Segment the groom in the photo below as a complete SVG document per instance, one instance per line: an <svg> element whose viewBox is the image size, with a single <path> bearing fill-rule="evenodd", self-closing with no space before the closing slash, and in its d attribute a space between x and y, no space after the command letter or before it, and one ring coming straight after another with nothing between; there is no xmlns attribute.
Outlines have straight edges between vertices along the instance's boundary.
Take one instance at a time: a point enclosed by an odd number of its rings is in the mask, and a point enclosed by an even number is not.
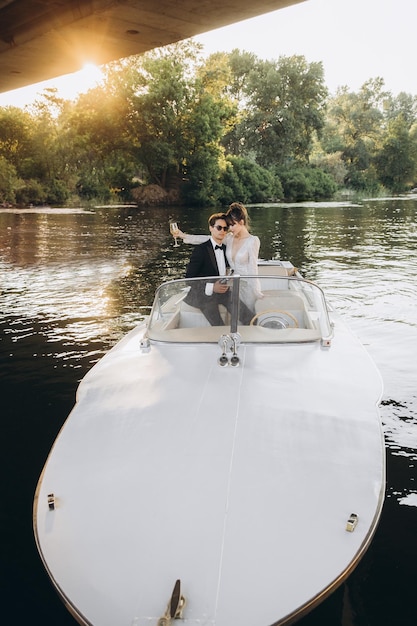
<svg viewBox="0 0 417 626"><path fill-rule="evenodd" d="M229 266L226 256L223 241L229 229L227 216L223 213L217 213L210 216L209 220L210 240L195 247L186 270L186 278L222 276L226 276L226 271ZM224 325L219 310L219 304L223 304L231 312L231 300L228 285L212 278L205 283L199 282L191 285L190 291L185 299L187 303L200 309L211 325L216 326ZM249 324L253 315L244 303L240 301L239 316L243 324Z"/></svg>

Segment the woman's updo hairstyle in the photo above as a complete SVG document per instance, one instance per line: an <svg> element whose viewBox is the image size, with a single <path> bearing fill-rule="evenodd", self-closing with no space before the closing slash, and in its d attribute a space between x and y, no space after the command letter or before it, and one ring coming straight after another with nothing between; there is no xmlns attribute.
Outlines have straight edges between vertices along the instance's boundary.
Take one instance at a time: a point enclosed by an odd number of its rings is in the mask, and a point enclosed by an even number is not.
<svg viewBox="0 0 417 626"><path fill-rule="evenodd" d="M249 229L249 216L246 207L242 203L236 202L232 202L234 203L230 204L226 214L229 218L229 222L238 222L243 221L243 222L247 229Z"/></svg>

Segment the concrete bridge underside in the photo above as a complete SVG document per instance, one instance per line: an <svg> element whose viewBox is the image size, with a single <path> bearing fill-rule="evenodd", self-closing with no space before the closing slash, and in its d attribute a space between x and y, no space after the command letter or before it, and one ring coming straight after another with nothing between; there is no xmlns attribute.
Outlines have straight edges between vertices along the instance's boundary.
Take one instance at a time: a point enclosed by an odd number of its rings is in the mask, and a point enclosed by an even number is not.
<svg viewBox="0 0 417 626"><path fill-rule="evenodd" d="M280 9L305 0L0 0L0 93L79 70L87 62L101 64L176 42L226 25Z"/></svg>

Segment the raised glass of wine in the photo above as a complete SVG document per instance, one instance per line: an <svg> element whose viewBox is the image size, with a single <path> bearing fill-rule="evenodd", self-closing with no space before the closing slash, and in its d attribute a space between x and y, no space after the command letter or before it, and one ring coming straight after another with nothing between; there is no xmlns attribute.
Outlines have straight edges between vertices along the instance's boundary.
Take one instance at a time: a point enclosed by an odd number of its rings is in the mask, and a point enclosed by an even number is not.
<svg viewBox="0 0 417 626"><path fill-rule="evenodd" d="M179 245L177 239L178 234L179 230L178 225L176 221L170 221L170 231L173 236L175 241L174 246L175 247L179 247Z"/></svg>

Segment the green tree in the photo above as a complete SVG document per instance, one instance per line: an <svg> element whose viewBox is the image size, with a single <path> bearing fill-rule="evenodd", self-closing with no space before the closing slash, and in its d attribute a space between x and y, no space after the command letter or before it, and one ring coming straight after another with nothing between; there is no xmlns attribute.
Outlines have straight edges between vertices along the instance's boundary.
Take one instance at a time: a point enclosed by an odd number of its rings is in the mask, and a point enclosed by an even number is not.
<svg viewBox="0 0 417 626"><path fill-rule="evenodd" d="M381 136L381 130L384 126L384 106L390 95L383 91L384 82L380 78L365 82L358 93L350 92L345 88L339 89L335 97L329 100L327 108L326 122L321 135L321 145L326 153L340 152L346 167L345 183L356 190L375 189L378 183L373 166L373 159L378 149Z"/></svg>
<svg viewBox="0 0 417 626"><path fill-rule="evenodd" d="M329 153L324 153L320 148L313 152L309 163L314 167L320 168L321 170L330 175L338 187L343 187L348 173L343 157L342 152L338 151Z"/></svg>
<svg viewBox="0 0 417 626"><path fill-rule="evenodd" d="M247 115L241 125L242 131L242 140L247 148L255 153L257 162L266 167L276 164L283 164L293 160L307 164L312 146L314 133L320 133L324 123L325 102L327 94L324 79L323 67L321 63L308 63L302 55L292 57L280 57L278 61L258 61L254 69L248 74L246 83Z"/></svg>
<svg viewBox="0 0 417 626"><path fill-rule="evenodd" d="M50 182L59 178L61 165L57 150L59 133L59 116L66 102L57 96L57 89L45 89L41 95L28 110L31 115L31 136L30 153L26 159L21 162L21 175L26 179L38 180L47 189Z"/></svg>
<svg viewBox="0 0 417 626"><path fill-rule="evenodd" d="M66 178L70 190L81 194L81 197L90 199L95 198L108 201L113 193L129 200L129 192L135 172L133 149L128 131L129 104L122 89L116 90L110 78L107 84L100 85L82 95L61 114L59 121L59 160L63 165L61 178Z"/></svg>
<svg viewBox="0 0 417 626"><path fill-rule="evenodd" d="M147 171L147 182L157 184L166 189L172 184L176 184L181 177L181 167L186 151L186 136L184 132L188 114L193 98L192 87L194 80L194 68L200 47L190 41L155 50L140 57L133 57L128 76L128 84L124 91L128 93L129 113L129 125L128 132L135 159Z"/></svg>
<svg viewBox="0 0 417 626"><path fill-rule="evenodd" d="M336 183L331 176L319 168L303 166L285 168L283 167L278 169L279 175L281 180L285 198L292 201L316 200L317 201L331 198L337 189Z"/></svg>
<svg viewBox="0 0 417 626"><path fill-rule="evenodd" d="M0 156L0 204L14 203L16 199L15 192L22 184L17 175L16 168L11 163L10 164L4 156Z"/></svg>
<svg viewBox="0 0 417 626"><path fill-rule="evenodd" d="M59 129L59 118L65 105L65 101L57 97L55 89L47 89L31 107L27 107L24 111L11 107L0 109L0 151L15 167L18 175L21 180L16 191L16 198L19 203L34 202L64 202L68 196L66 179L61 177L68 161L60 161L58 148L60 134Z"/></svg>
<svg viewBox="0 0 417 626"><path fill-rule="evenodd" d="M137 163L146 169L148 182L157 184L167 190L176 189L185 200L195 202L215 202L220 160L222 156L220 140L233 112L233 107L223 91L224 80L219 63L201 63L201 47L193 42L185 42L154 51L136 60L136 66L130 74L131 86L129 131Z"/></svg>
<svg viewBox="0 0 417 626"><path fill-rule="evenodd" d="M249 154L250 151L245 143L245 122L247 114L247 82L250 75L256 68L258 60L256 56L252 53L246 52L235 49L230 53L218 53L209 57L208 62L212 68L214 62L222 63L227 69L223 71L223 76L224 80L222 85L218 85L224 97L228 99L231 107L233 107L231 115L223 137L221 142L227 154L238 156L244 156L253 160L254 156Z"/></svg>
<svg viewBox="0 0 417 626"><path fill-rule="evenodd" d="M2 156L15 167L18 174L23 170L27 160L33 157L32 129L33 119L29 112L16 107L5 107L0 109L0 156Z"/></svg>
<svg viewBox="0 0 417 626"><path fill-rule="evenodd" d="M375 157L375 163L377 170L379 179L383 185L394 193L403 191L411 187L417 173L417 141L412 136L409 131L409 125L404 115L400 114L389 122L388 129L382 147Z"/></svg>
<svg viewBox="0 0 417 626"><path fill-rule="evenodd" d="M266 202L275 201L283 198L283 192L280 180L270 170L263 168L257 164L242 157L228 155L220 179L221 190L220 191L220 201L224 204L229 204L237 199L244 203Z"/></svg>
<svg viewBox="0 0 417 626"><path fill-rule="evenodd" d="M47 200L47 193L44 187L38 180L34 179L27 180L17 189L15 194L17 203L22 205L37 204L44 204Z"/></svg>
<svg viewBox="0 0 417 626"><path fill-rule="evenodd" d="M401 115L405 124L406 124L409 129L417 120L417 97L401 91L395 98L390 94L384 103L384 115L388 122Z"/></svg>

